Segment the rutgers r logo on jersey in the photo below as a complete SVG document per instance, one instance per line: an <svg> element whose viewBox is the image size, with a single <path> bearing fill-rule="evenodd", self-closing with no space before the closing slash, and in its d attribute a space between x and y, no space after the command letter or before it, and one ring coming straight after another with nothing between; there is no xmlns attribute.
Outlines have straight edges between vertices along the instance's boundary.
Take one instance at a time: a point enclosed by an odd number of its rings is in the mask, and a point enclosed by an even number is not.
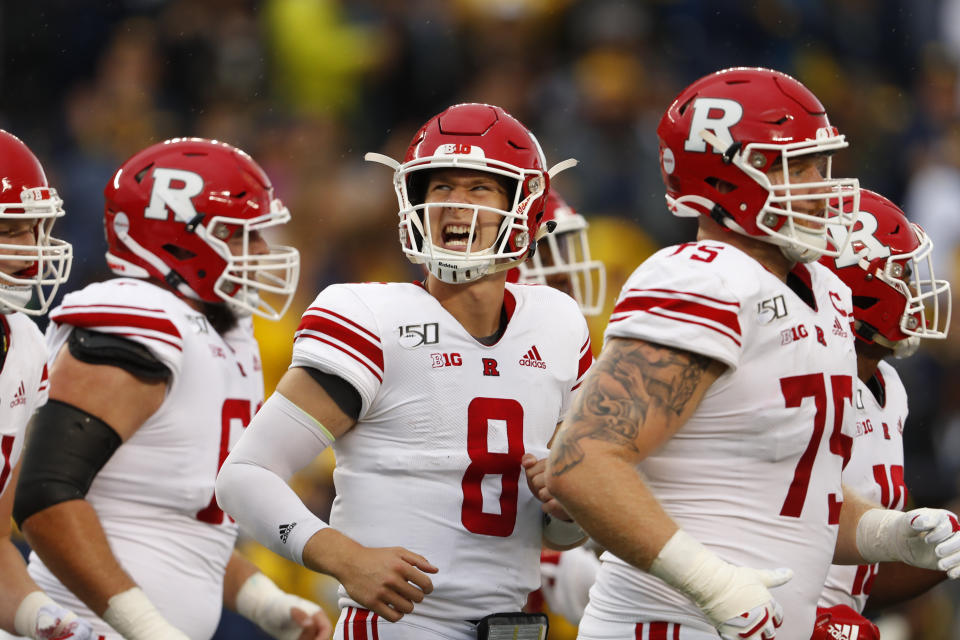
<svg viewBox="0 0 960 640"><path fill-rule="evenodd" d="M191 200L203 191L204 183L203 178L198 174L187 170L159 168L153 169L153 186L149 204L144 211L144 217L149 219L168 220L168 209L174 213L174 219L186 222L193 220L197 214Z"/></svg>
<svg viewBox="0 0 960 640"><path fill-rule="evenodd" d="M718 98L697 98L692 105L693 112L689 133L684 145L684 150L694 152L707 152L707 145L699 133L705 129L712 131L722 143L724 150L735 142L729 129L740 121L744 111L742 105L733 100ZM714 149L713 153L722 154L722 149Z"/></svg>

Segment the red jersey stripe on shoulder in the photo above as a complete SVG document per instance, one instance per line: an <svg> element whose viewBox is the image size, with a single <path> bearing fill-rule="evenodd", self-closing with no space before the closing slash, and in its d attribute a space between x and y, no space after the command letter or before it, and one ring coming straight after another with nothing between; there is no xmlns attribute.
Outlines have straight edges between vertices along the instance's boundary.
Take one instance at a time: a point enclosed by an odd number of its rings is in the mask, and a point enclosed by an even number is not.
<svg viewBox="0 0 960 640"><path fill-rule="evenodd" d="M104 311L76 311L68 313L62 312L51 314L51 320L59 324L68 324L72 326L96 329L98 327L125 327L145 329L156 331L170 335L180 340L181 335L175 324L167 318L156 317L131 313Z"/></svg>
<svg viewBox="0 0 960 640"><path fill-rule="evenodd" d="M577 380L580 381L587 372L593 363L593 356L592 351L589 347L589 341L588 339L587 348L582 354L579 361Z"/></svg>
<svg viewBox="0 0 960 640"><path fill-rule="evenodd" d="M49 388L49 383L48 368L46 362L43 366L40 383L39 384L39 391L42 392Z"/></svg>
<svg viewBox="0 0 960 640"><path fill-rule="evenodd" d="M328 345L350 356L363 365L382 383L383 380L381 372L376 370L373 366L365 360L359 357L354 353L331 341L326 339L321 335L300 331L295 336L295 340L305 338L312 339Z"/></svg>
<svg viewBox="0 0 960 640"><path fill-rule="evenodd" d="M64 305L59 308L65 310L72 309L108 308L124 309L136 312L144 312L165 314L167 312L162 309L155 309L128 305L108 304L84 304L82 305Z"/></svg>
<svg viewBox="0 0 960 640"><path fill-rule="evenodd" d="M675 290L658 288L641 289L637 288L631 288L627 292L638 294L652 293L657 294L665 294L668 296L687 296L707 302L723 305L731 306L740 309L740 304L738 301L724 300L693 292Z"/></svg>
<svg viewBox="0 0 960 640"><path fill-rule="evenodd" d="M735 337L723 331L715 326L702 322L687 318L677 317L657 312L653 310L648 310L647 313L666 319L694 324L708 328L728 338L739 347L742 346L741 342ZM619 320L625 319L624 317Z"/></svg>
<svg viewBox="0 0 960 640"><path fill-rule="evenodd" d="M323 313L336 318L351 325L362 332L366 334L376 343L380 344L380 338L374 333L365 328L359 324L348 318L331 310L320 307L309 307L305 313L301 321L301 325L298 330L307 322L307 316L315 316L315 314Z"/></svg>
<svg viewBox="0 0 960 640"><path fill-rule="evenodd" d="M384 366L383 351L378 340L371 340L365 335L359 333L351 327L324 316L313 315L304 316L297 330L296 336L312 334L324 334L347 345L356 350L382 370ZM349 324L356 326L354 322Z"/></svg>
<svg viewBox="0 0 960 640"><path fill-rule="evenodd" d="M15 436L11 435L0 436L0 494L2 494L5 488L7 480L10 475L12 469L11 458Z"/></svg>
<svg viewBox="0 0 960 640"><path fill-rule="evenodd" d="M737 313L734 311L675 297L644 295L630 296L620 301L614 309L612 315L627 314L638 311L649 312L653 309L659 309L680 315L709 320L726 327L737 336L741 336L741 330Z"/></svg>

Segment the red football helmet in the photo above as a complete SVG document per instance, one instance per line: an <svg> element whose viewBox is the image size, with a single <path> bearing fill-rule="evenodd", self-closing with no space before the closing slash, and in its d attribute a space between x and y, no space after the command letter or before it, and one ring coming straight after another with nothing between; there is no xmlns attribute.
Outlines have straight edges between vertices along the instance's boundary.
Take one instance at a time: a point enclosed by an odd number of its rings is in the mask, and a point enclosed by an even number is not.
<svg viewBox="0 0 960 640"><path fill-rule="evenodd" d="M107 255L108 266L118 275L164 281L181 296L205 302L225 302L239 315L254 314L273 319L280 318L292 300L299 273L299 254L293 247L270 247L267 254L256 252L260 231L290 221L289 210L274 196L270 180L252 157L227 143L197 138L179 138L152 145L131 157L119 169L105 188L105 225L109 249Z"/></svg>
<svg viewBox="0 0 960 640"><path fill-rule="evenodd" d="M670 211L682 217L710 216L728 229L778 245L789 260L809 262L823 255L838 255L843 248L832 244L819 213L824 201L832 221L850 227L854 219L843 211L857 211L858 180L832 178L830 153L848 146L845 138L832 127L819 100L802 84L786 74L764 68L733 68L716 72L693 83L674 100L663 116L657 130L660 142L660 163ZM811 158L825 160L818 181L794 182Z"/></svg>
<svg viewBox="0 0 960 640"><path fill-rule="evenodd" d="M554 227L540 242L539 248L530 259L520 264L518 281L524 283L536 283L554 286L570 294L578 303L584 315L591 316L601 312L605 298L606 275L603 262L591 260L587 236L588 221L574 210L552 189L548 194L542 224Z"/></svg>
<svg viewBox="0 0 960 640"><path fill-rule="evenodd" d="M855 332L858 338L868 343L877 343L895 350L896 356L907 356L915 350L920 338L946 339L950 321L952 299L949 281L935 279L932 260L933 242L917 224L909 222L902 211L890 201L877 193L862 189L856 226L848 233L844 227L830 226L830 232L845 249L838 257L825 257L820 260L838 275L852 290Z"/></svg>
<svg viewBox="0 0 960 640"><path fill-rule="evenodd" d="M0 130L0 232L0 313L18 311L39 316L47 311L60 285L68 279L72 262L72 245L51 235L55 220L64 215L63 203L55 189L49 187L43 168L35 156L23 142L8 132ZM27 308L35 293L40 308ZM15 238L23 238L30 234L29 242L16 242Z"/></svg>
<svg viewBox="0 0 960 640"><path fill-rule="evenodd" d="M447 283L465 283L495 272L511 268L527 257L538 230L551 177L571 164L561 163L548 172L539 142L527 128L501 108L491 105L470 103L454 105L429 120L414 136L402 164L380 154L370 153L365 156L368 160L380 162L394 169L394 185L398 199L400 240L405 254L414 264L424 264L435 277ZM486 172L509 179L513 184L509 211L465 203L445 203L445 205L474 211L468 238L474 237L480 210L493 211L503 217L493 246L475 251L469 238L464 252L434 246L424 198L427 172L439 168L459 168Z"/></svg>

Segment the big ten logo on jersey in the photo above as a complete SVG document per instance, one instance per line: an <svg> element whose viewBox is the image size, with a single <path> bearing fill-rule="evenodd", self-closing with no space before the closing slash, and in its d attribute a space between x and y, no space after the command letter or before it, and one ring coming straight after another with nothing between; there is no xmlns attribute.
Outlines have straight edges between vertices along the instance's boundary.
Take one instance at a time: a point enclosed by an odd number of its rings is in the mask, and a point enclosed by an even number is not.
<svg viewBox="0 0 960 640"><path fill-rule="evenodd" d="M757 319L760 324L765 325L779 318L786 317L788 313L784 296L781 294L774 297L761 301L757 303Z"/></svg>
<svg viewBox="0 0 960 640"><path fill-rule="evenodd" d="M438 322L430 323L402 325L397 328L399 335L398 341L401 347L408 349L413 349L425 345L433 345L439 343L439 333Z"/></svg>
<svg viewBox="0 0 960 640"><path fill-rule="evenodd" d="M455 353L434 353L430 354L433 368L451 367L458 367L462 366L462 358L461 354L453 352Z"/></svg>
<svg viewBox="0 0 960 640"><path fill-rule="evenodd" d="M805 325L801 324L791 327L780 332L781 346L789 344L809 337L810 334ZM814 334L818 343L825 347L827 346L825 337L825 333L821 327L814 325Z"/></svg>

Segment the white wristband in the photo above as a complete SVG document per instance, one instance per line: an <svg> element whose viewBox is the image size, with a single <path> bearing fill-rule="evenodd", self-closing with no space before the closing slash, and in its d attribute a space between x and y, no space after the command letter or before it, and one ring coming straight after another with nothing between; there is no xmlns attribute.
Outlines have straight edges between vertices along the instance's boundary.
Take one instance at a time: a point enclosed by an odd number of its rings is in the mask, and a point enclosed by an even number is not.
<svg viewBox="0 0 960 640"><path fill-rule="evenodd" d="M262 629L278 640L296 640L303 630L292 618L291 609L295 607L310 615L321 609L317 604L283 591L264 574L257 572L250 576L241 587L236 596L236 609L239 614L255 623Z"/></svg>
<svg viewBox="0 0 960 640"><path fill-rule="evenodd" d="M108 607L101 618L128 640L190 640L187 636L168 622L156 608L139 587L134 587L110 597Z"/></svg>
<svg viewBox="0 0 960 640"><path fill-rule="evenodd" d="M557 519L545 514L542 534L545 540L562 547L569 546L577 543L584 539L587 535L584 531L576 522Z"/></svg>
<svg viewBox="0 0 960 640"><path fill-rule="evenodd" d="M858 522L856 532L856 542L858 551L867 563L871 563L902 560L901 542L903 538L903 530L902 522L906 515L901 512L893 510L875 508L867 511L863 514Z"/></svg>
<svg viewBox="0 0 960 640"><path fill-rule="evenodd" d="M14 629L18 635L37 639L38 616L42 608L47 607L55 611L69 613L61 607L42 591L38 590L30 593L22 600L16 611L14 619Z"/></svg>
<svg viewBox="0 0 960 640"><path fill-rule="evenodd" d="M682 530L678 530L663 547L650 567L649 572L680 591L692 599L716 626L758 606L770 602L772 598L766 586L780 584L787 581L793 573L787 569L772 571L751 569L726 562Z"/></svg>

